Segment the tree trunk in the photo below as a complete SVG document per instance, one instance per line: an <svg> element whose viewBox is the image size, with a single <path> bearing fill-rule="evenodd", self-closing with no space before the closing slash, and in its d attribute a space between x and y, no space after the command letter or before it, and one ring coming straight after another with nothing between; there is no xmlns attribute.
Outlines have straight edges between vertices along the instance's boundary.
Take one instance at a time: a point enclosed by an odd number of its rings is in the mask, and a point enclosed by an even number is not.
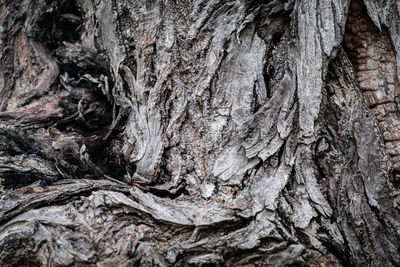
<svg viewBox="0 0 400 267"><path fill-rule="evenodd" d="M7 266L275 266L400 266L400 197L398 184L400 180L400 2L393 0L309 0L235 1L213 0L138 1L116 0L0 0L0 180L0 266Z"/></svg>

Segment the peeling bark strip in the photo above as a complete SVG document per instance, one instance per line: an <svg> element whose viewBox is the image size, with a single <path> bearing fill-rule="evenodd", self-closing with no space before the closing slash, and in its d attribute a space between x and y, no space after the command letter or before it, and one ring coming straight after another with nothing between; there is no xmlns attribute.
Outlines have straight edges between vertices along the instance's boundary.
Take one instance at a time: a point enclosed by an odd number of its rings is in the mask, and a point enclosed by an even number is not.
<svg viewBox="0 0 400 267"><path fill-rule="evenodd" d="M399 14L396 1L364 1L365 11L360 2L344 0L296 0L251 1L246 0L144 1L110 0L23 0L1 2L0 11L0 161L0 266L209 266L289 266L400 266L400 260L400 196L389 181L392 160L398 169L396 97L399 85L396 70L400 49Z"/></svg>
<svg viewBox="0 0 400 267"><path fill-rule="evenodd" d="M321 99L322 82L327 70L327 57L330 57L334 49L342 42L343 36L343 29L339 25L345 24L345 12L347 12L348 1L313 0L311 1L298 1L297 14L297 26L298 42L297 46L298 52L294 55L299 56L295 61L297 66L297 85L299 100L300 122L300 126L306 137L312 136L314 132L314 122L318 116Z"/></svg>

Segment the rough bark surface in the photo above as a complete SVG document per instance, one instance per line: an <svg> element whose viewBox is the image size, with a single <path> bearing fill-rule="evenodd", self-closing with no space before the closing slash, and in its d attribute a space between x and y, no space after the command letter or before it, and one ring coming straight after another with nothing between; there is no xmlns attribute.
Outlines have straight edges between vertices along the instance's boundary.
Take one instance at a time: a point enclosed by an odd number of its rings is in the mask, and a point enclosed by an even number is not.
<svg viewBox="0 0 400 267"><path fill-rule="evenodd" d="M0 0L0 210L0 266L211 266L400 266L400 195L397 188L400 178L399 110L398 106L400 58L400 4L394 0L309 0L235 1L213 0L174 1L82 0Z"/></svg>

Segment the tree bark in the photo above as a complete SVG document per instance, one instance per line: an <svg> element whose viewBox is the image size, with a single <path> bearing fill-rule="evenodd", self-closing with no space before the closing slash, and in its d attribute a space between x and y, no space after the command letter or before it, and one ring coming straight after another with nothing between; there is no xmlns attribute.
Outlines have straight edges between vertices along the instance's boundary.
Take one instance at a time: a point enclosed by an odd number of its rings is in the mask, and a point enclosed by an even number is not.
<svg viewBox="0 0 400 267"><path fill-rule="evenodd" d="M399 213L400 151L400 109L397 104L400 93L400 3L394 0L286 0L258 1L245 0L137 1L115 0L1 0L0 11L0 210L0 266L7 266L306 266L400 266L400 217Z"/></svg>

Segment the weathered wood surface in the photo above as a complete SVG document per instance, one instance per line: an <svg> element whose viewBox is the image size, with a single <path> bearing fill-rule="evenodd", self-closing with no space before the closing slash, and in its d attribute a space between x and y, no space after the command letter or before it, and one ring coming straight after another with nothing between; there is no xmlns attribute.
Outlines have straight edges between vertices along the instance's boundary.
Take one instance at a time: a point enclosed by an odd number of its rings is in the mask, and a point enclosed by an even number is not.
<svg viewBox="0 0 400 267"><path fill-rule="evenodd" d="M70 0L2 0L0 7L0 178L0 266L184 266L188 265L261 266L305 265L310 266L400 266L400 231L398 171L397 122L400 110L396 109L400 63L400 8L395 0L382 1L316 0L229 1L217 0L176 1Z"/></svg>

